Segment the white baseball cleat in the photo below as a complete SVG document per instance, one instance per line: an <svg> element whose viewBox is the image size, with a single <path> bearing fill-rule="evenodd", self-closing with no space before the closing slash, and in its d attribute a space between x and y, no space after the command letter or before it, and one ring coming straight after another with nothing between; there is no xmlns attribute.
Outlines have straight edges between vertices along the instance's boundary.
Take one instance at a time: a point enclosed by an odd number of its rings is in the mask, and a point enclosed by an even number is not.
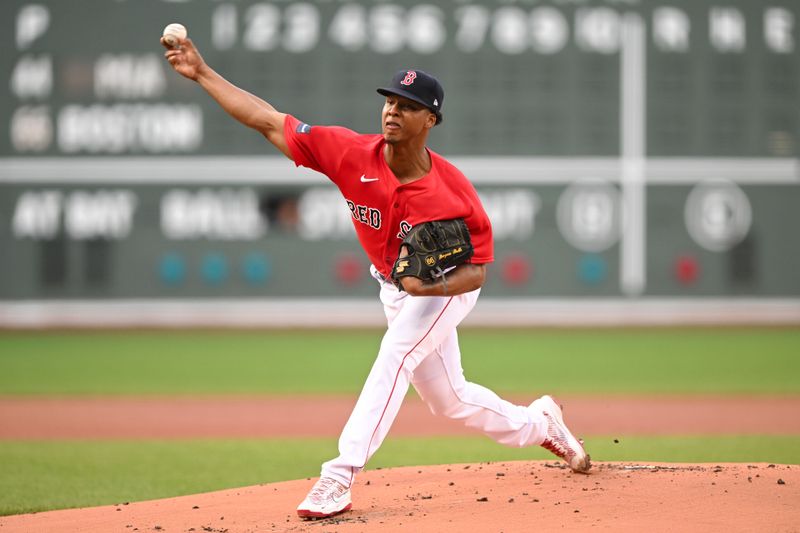
<svg viewBox="0 0 800 533"><path fill-rule="evenodd" d="M315 484L304 500L297 508L297 512L300 517L307 518L326 518L348 510L352 507L350 489L332 478L326 477L321 477Z"/></svg>
<svg viewBox="0 0 800 533"><path fill-rule="evenodd" d="M574 472L587 473L591 467L590 456L585 452L581 441L574 436L565 425L561 408L551 396L545 395L533 402L531 406L541 411L544 415L548 423L546 436L541 446L565 460Z"/></svg>

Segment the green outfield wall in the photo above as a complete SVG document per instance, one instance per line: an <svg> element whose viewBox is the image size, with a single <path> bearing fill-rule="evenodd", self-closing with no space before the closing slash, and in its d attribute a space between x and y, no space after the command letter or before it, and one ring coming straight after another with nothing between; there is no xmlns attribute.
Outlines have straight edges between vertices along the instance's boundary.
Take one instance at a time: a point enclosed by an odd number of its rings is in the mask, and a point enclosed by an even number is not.
<svg viewBox="0 0 800 533"><path fill-rule="evenodd" d="M373 296L375 289L366 258L355 239L351 214L337 190L324 179L300 173L300 183L291 183L296 172L287 161L275 161L272 166L287 167L272 182L250 183L221 179L212 183L138 183L133 175L129 181L73 183L0 184L0 242L4 251L0 267L0 296L5 299L136 298L260 298ZM638 296L800 296L800 243L791 228L800 226L800 187L793 184L756 185L719 179L692 183L654 184L646 187L646 225L638 255L630 265L623 249L627 236L622 188L611 181L589 177L569 183L504 183L502 178L477 175L478 189L494 223L496 254L485 296L509 298L577 296L599 297ZM641 290L631 294L631 278Z"/></svg>
<svg viewBox="0 0 800 533"><path fill-rule="evenodd" d="M744 157L797 157L800 4L793 0L672 0L491 0L423 2L353 0L261 1L76 0L71 2L6 0L0 4L0 25L7 44L0 61L0 117L0 155L194 155L263 154L263 142L228 119L195 85L168 71L158 40L166 23L181 21L209 63L236 83L310 123L339 123L364 132L377 129L380 98L373 89L388 82L395 70L412 67L437 74L445 86L444 126L432 139L433 148L450 155L615 156L623 151L621 114L631 98L622 98L623 86L639 80L645 87L647 156ZM641 66L628 73L623 57L629 52L644 54Z"/></svg>
<svg viewBox="0 0 800 533"><path fill-rule="evenodd" d="M794 1L624 0L392 2L344 1L40 1L11 0L0 3L0 24L7 45L0 68L0 303L94 301L373 299L374 290L344 202L324 177L296 168L258 135L225 116L199 87L171 72L157 39L166 23L181 21L209 63L234 82L311 124L337 123L363 132L376 132L381 99L374 91L399 68L417 68L436 74L445 85L444 124L431 132L431 147L454 161L477 186L495 227L496 257L483 298L500 300L569 299L742 298L790 301L800 317L799 168L800 107L800 4Z"/></svg>

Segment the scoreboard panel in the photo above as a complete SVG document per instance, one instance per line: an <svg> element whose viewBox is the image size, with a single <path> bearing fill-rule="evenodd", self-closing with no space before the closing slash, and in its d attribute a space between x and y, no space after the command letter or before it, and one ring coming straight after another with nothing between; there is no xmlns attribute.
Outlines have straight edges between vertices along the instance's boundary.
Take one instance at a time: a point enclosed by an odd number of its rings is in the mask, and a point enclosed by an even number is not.
<svg viewBox="0 0 800 533"><path fill-rule="evenodd" d="M0 132L0 156L63 155L223 155L272 153L259 136L230 121L198 87L171 72L157 39L168 22L182 21L208 62L230 80L309 123L341 124L366 133L379 128L380 97L373 92L398 69L411 67L437 74L446 89L444 109L446 124L431 136L432 147L448 155L612 156L620 153L621 74L620 65L625 19L634 15L643 23L645 61L647 149L648 156L796 157L800 127L799 3L791 0L751 1L676 0L668 3L656 0L499 0L430 2L344 1L78 0L71 2L6 0L0 4L0 18L7 52L0 57L0 107L4 125Z"/></svg>
<svg viewBox="0 0 800 533"><path fill-rule="evenodd" d="M243 298L347 298L374 296L375 284L367 272L368 263L355 238L350 213L337 190L322 179L293 181L290 161L266 183L223 180L206 183L152 183L144 173L139 181L63 183L0 184L0 240L4 253L0 261L0 300ZM792 231L800 225L800 187L795 183L753 184L711 179L697 183L659 183L648 186L642 296L717 297L800 297L800 243ZM621 186L599 178L577 179L568 185L558 182L508 183L475 171L478 191L493 223L496 262L490 266L485 298L630 297L624 284L621 252L626 218ZM307 261L312 249L315 261Z"/></svg>
<svg viewBox="0 0 800 533"><path fill-rule="evenodd" d="M382 0L76 0L71 2L4 0L0 5L4 50L0 62L0 312L3 302L97 300L370 298L375 295L343 201L322 176L296 169L260 136L233 121L196 85L171 71L158 40L165 24L181 21L209 64L233 82L311 124L339 124L365 133L378 131L381 97L374 92L400 68L424 69L440 78L445 88L444 124L431 132L430 147L454 161L477 186L494 224L497 262L491 268L485 297L502 300L697 297L800 298L800 244L792 230L800 225L800 146L800 4L795 0L671 0L453 0L442 2ZM306 263L310 247L326 261Z"/></svg>

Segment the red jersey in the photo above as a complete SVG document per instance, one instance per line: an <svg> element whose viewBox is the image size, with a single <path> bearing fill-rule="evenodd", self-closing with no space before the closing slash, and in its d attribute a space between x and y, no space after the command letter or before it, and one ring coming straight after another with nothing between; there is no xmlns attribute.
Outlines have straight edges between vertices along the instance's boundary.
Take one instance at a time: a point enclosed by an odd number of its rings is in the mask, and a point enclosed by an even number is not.
<svg viewBox="0 0 800 533"><path fill-rule="evenodd" d="M478 264L493 262L493 241L490 221L473 186L459 170L442 157L430 150L431 170L423 178L401 185L383 157L384 140L381 134L364 135L339 126L310 126L287 114L284 125L284 133L295 164L307 167L325 174L341 191L351 213L358 239L373 265L386 277L390 276L403 237L411 227L427 221L463 218L469 229L474 250L471 262Z"/></svg>

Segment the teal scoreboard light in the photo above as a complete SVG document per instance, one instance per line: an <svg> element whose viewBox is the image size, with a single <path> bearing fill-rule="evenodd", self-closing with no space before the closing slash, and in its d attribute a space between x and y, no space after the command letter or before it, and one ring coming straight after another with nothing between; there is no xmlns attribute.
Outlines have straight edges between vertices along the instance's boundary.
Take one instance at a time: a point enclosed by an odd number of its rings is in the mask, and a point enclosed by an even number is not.
<svg viewBox="0 0 800 533"><path fill-rule="evenodd" d="M797 1L623 0L340 1L76 0L71 2L6 0L0 3L0 22L6 50L0 59L0 307L21 302L316 299L374 298L374 286L354 237L345 203L322 176L296 169L258 135L227 117L198 86L172 72L157 41L166 23L183 22L208 63L231 81L310 124L339 124L365 133L378 131L381 97L374 91L402 67L434 73L445 85L444 124L433 130L430 146L456 163L474 182L493 221L497 251L483 298L500 300L575 299L747 298L800 301L800 170L800 5Z"/></svg>

